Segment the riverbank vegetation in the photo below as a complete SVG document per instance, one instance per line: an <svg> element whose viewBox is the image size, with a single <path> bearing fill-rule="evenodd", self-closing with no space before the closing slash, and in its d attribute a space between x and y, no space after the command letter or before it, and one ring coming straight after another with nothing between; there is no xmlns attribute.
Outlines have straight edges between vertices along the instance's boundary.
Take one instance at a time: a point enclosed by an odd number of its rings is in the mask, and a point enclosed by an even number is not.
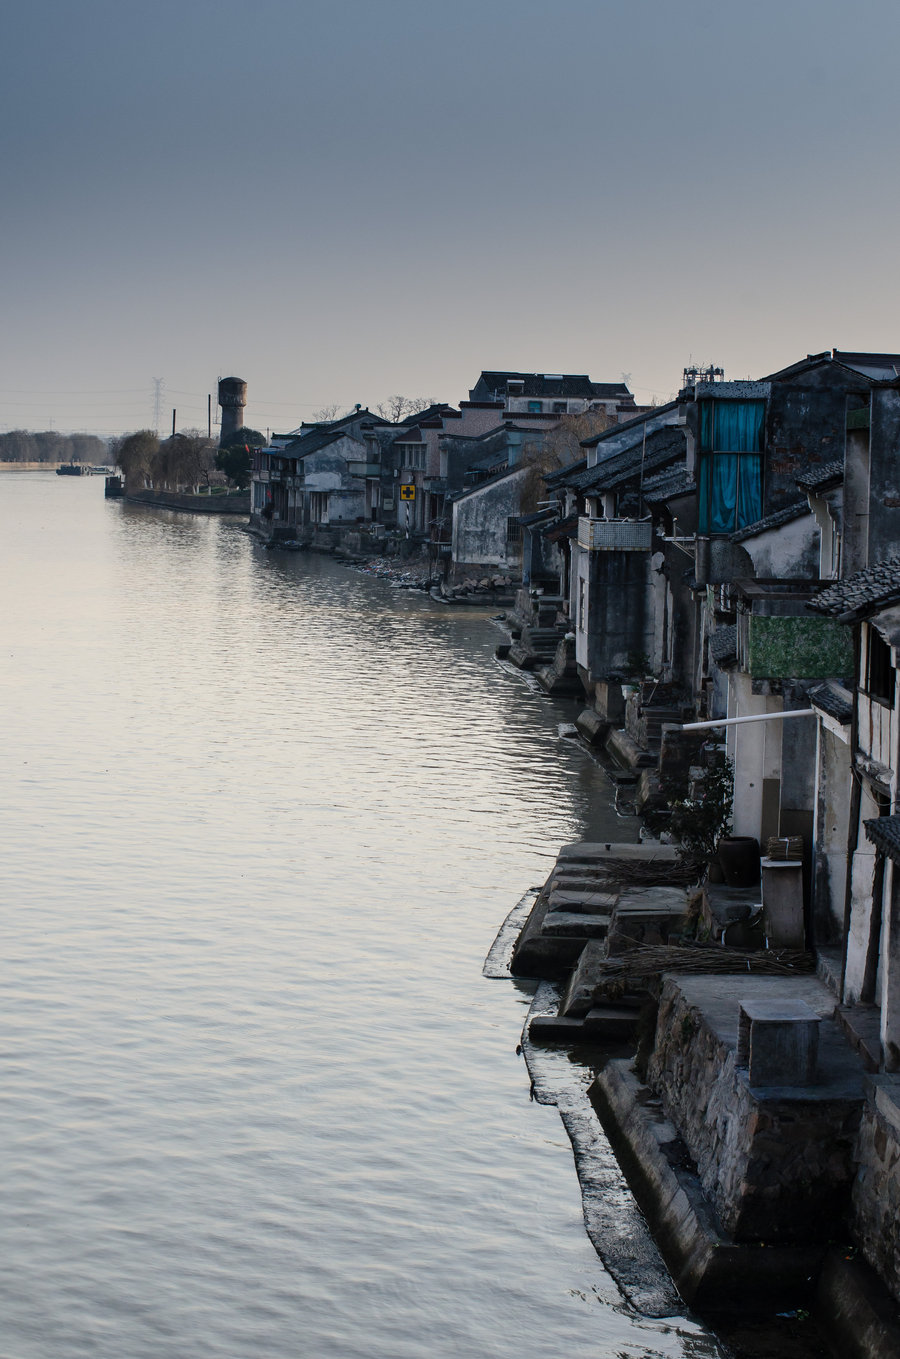
<svg viewBox="0 0 900 1359"><path fill-rule="evenodd" d="M89 464L106 463L108 456L107 442L94 435L86 434L63 434L54 430L35 432L16 430L0 434L0 463L14 463L51 464L75 462Z"/></svg>
<svg viewBox="0 0 900 1359"><path fill-rule="evenodd" d="M112 442L109 450L124 476L126 493L147 489L171 491L199 491L224 478L215 468L216 442L197 430L186 430L162 441L153 430L140 430Z"/></svg>

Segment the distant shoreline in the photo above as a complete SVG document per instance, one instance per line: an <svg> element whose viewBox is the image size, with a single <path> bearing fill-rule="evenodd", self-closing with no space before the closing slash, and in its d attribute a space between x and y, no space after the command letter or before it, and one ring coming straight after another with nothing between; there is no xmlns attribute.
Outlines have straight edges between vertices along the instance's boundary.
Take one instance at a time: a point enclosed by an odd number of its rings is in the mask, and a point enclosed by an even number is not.
<svg viewBox="0 0 900 1359"><path fill-rule="evenodd" d="M42 470L55 471L59 466L63 465L60 461L48 462L43 461L37 462L0 461L0 472L6 471L23 470Z"/></svg>

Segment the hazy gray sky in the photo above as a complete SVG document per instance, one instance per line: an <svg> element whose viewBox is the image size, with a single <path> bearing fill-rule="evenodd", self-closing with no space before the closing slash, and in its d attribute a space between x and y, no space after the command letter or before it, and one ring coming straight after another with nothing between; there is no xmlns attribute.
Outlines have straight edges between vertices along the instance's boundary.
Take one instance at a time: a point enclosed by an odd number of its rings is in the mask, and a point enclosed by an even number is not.
<svg viewBox="0 0 900 1359"><path fill-rule="evenodd" d="M179 426L206 424L206 397L218 374L235 373L249 382L248 423L287 430L324 404L373 403L393 392L460 400L483 367L585 372L602 381L628 374L638 399L671 395L688 360L720 363L731 377L762 374L821 348L900 349L895 257L900 189L897 161L900 13L896 0L719 0L307 0L36 0L5 8L0 226L4 248L0 427L87 429L107 434L149 423L154 376L165 379L164 426L176 406Z"/></svg>

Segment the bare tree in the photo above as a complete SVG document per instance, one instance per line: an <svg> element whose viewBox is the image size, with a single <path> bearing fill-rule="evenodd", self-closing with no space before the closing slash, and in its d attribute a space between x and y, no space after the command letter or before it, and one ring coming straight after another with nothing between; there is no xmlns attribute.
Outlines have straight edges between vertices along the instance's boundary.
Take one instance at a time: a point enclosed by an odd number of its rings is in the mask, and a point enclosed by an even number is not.
<svg viewBox="0 0 900 1359"><path fill-rule="evenodd" d="M528 472L523 484L522 499L523 513L533 512L544 495L544 478L547 474L580 460L584 455L581 442L605 431L612 421L604 409L562 416L558 423L544 433L541 442L526 447L523 460Z"/></svg>
<svg viewBox="0 0 900 1359"><path fill-rule="evenodd" d="M196 491L202 486L209 487L211 474L215 467L216 443L197 429L188 429L165 441L163 448L166 454L166 479L168 484L176 489L183 486Z"/></svg>
<svg viewBox="0 0 900 1359"><path fill-rule="evenodd" d="M332 403L317 410L312 413L312 421L318 423L331 423L339 417L342 411L342 407L337 403Z"/></svg>
<svg viewBox="0 0 900 1359"><path fill-rule="evenodd" d="M417 397L409 398L396 393L375 406L375 410L383 419L392 423L398 423L407 416L414 415L438 403L434 397Z"/></svg>

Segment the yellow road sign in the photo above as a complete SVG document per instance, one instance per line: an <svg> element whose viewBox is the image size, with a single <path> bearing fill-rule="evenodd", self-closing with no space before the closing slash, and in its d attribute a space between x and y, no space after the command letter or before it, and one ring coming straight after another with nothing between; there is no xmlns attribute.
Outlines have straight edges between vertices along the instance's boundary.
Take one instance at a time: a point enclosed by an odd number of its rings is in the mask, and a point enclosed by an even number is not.
<svg viewBox="0 0 900 1359"><path fill-rule="evenodd" d="M400 499L403 501L414 501L415 499L416 489L414 484L402 484L400 487Z"/></svg>

